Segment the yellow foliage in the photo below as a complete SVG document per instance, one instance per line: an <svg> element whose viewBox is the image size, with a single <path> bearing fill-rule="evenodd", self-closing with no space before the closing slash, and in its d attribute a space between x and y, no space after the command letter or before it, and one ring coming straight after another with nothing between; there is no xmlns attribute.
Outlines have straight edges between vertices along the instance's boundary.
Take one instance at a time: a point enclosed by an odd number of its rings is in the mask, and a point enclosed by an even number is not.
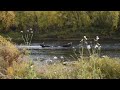
<svg viewBox="0 0 120 90"><path fill-rule="evenodd" d="M12 67L8 67L7 70L7 75L13 75L14 73L14 69Z"/></svg>
<svg viewBox="0 0 120 90"><path fill-rule="evenodd" d="M15 15L14 11L1 11L0 14L0 19L2 22L3 26L7 31L8 27L9 27L13 24L15 23Z"/></svg>
<svg viewBox="0 0 120 90"><path fill-rule="evenodd" d="M0 57L4 59L3 60L7 63L9 63L9 65L11 65L13 61L17 61L18 58L20 54L19 50L11 43L1 36L0 37Z"/></svg>

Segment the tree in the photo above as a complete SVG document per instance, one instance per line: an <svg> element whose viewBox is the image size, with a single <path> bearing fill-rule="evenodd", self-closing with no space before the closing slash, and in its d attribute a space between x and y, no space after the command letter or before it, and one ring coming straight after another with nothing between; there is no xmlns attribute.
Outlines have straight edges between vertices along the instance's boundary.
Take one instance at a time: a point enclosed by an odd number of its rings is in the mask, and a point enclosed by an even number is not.
<svg viewBox="0 0 120 90"><path fill-rule="evenodd" d="M14 23L15 25L15 12L13 11L0 11L0 27L3 32L5 32L9 30L9 27L13 25Z"/></svg>

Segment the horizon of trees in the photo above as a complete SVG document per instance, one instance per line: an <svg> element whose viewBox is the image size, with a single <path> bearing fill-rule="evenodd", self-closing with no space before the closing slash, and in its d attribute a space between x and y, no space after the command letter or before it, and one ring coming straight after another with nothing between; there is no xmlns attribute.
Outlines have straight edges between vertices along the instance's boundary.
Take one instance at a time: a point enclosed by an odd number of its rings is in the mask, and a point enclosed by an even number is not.
<svg viewBox="0 0 120 90"><path fill-rule="evenodd" d="M22 30L26 30L30 28L33 28L34 32L39 33L60 32L68 33L79 32L96 32L108 35L109 34L111 34L117 31L119 31L120 27L120 12L118 11L0 11L0 32L5 33L12 31L19 32Z"/></svg>

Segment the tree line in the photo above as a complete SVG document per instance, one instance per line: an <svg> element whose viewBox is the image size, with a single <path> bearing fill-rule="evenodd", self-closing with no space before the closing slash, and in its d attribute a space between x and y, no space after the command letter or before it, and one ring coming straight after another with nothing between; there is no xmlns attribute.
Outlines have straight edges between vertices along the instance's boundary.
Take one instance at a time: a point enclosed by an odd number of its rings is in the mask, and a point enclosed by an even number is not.
<svg viewBox="0 0 120 90"><path fill-rule="evenodd" d="M30 28L33 28L34 32L38 34L53 32L55 33L60 32L64 33L62 34L70 33L92 32L100 33L104 35L111 35L114 33L119 31L120 27L120 12L118 11L0 11L0 31L1 33L5 33L13 31L15 32L19 32L22 30L26 30Z"/></svg>

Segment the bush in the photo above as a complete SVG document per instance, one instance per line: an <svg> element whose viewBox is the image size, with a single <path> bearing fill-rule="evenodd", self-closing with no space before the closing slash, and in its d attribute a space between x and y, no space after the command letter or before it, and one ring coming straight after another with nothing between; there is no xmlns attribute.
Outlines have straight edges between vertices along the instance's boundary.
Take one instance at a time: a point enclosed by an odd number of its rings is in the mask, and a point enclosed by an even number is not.
<svg viewBox="0 0 120 90"><path fill-rule="evenodd" d="M16 79L14 78L21 79L29 79L36 78L36 72L35 72L33 63L31 62L29 57L22 55L19 51L12 43L1 36L0 37L0 78L7 79L5 78L10 79Z"/></svg>
<svg viewBox="0 0 120 90"><path fill-rule="evenodd" d="M9 43L11 42L7 40L1 36L0 37L0 59L1 57L0 61L4 61L7 65L8 62L8 66L12 65L13 60L14 61L17 61L20 54L19 50L11 43Z"/></svg>
<svg viewBox="0 0 120 90"><path fill-rule="evenodd" d="M12 66L8 68L7 69L7 76L8 74L9 78L18 79L33 79L38 78L36 76L36 72L34 68L34 66L31 61L24 61L18 62L14 61Z"/></svg>

